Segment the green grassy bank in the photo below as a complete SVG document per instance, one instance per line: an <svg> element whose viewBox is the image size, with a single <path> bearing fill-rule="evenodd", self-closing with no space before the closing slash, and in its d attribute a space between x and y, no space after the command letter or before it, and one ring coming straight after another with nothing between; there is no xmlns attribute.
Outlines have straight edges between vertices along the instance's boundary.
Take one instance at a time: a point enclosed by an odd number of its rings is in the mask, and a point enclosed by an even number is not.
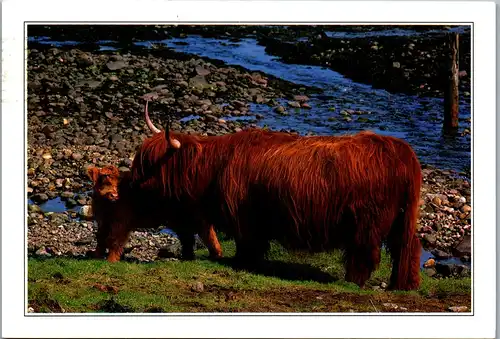
<svg viewBox="0 0 500 339"><path fill-rule="evenodd" d="M310 255L287 252L277 245L273 245L268 256L269 262L256 272L233 269L231 258L235 251L234 242L225 240L222 244L226 259L216 262L208 261L208 250L197 250L197 261L158 261L150 264L125 262L111 264L101 260L58 258L38 259L30 258L28 262L28 305L35 312L392 312L443 312L454 306L465 306L464 310L471 311L471 278L432 279L422 274L423 283L419 291L405 292L390 292L376 287L388 282L391 268L389 255L383 251L381 266L373 275L364 289L343 280L344 273L339 252Z"/></svg>

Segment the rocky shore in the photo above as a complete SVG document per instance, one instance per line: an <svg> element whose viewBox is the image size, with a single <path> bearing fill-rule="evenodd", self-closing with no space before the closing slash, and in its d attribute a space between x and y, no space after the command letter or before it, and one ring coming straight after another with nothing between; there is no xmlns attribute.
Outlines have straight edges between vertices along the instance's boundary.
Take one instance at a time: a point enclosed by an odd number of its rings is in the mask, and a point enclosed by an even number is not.
<svg viewBox="0 0 500 339"><path fill-rule="evenodd" d="M144 101L140 98L148 93L156 93L160 98L150 104L150 113L156 125L164 126L169 116L173 120L172 128L183 133L199 133L207 135L219 135L238 131L249 126L255 127L262 116L251 111L250 103L262 103L278 111L281 98L305 108L307 96L318 90L287 82L262 73L250 71L190 55L161 50L137 53L91 52L73 48L43 48L29 49L28 62L28 197L31 202L28 207L28 251L30 256L66 256L85 257L87 251L95 247L95 230L90 213L90 182L85 172L89 166L117 165L124 170L130 165L135 149L150 133L143 120ZM471 233L471 193L469 180L454 173L423 165L424 181L419 233L425 247L439 249L441 257L453 254L468 260L470 253L457 251L456 247ZM125 255L131 260L145 261L177 257L179 245L177 239L159 230L139 230L133 233ZM69 209L60 213L46 212L47 203L59 197ZM200 119L191 120L183 119L196 114Z"/></svg>

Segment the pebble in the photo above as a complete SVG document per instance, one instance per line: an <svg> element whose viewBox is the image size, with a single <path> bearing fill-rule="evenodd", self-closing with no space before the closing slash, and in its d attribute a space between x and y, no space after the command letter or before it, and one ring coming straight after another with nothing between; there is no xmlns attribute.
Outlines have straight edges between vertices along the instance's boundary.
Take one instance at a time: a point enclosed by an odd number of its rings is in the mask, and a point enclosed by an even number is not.
<svg viewBox="0 0 500 339"><path fill-rule="evenodd" d="M454 312L466 312L468 311L468 307L466 306L452 306L448 308L449 311Z"/></svg>
<svg viewBox="0 0 500 339"><path fill-rule="evenodd" d="M425 267L423 268L429 268L434 267L436 263L434 259L430 258L432 259L429 259L425 262L423 266Z"/></svg>
<svg viewBox="0 0 500 339"><path fill-rule="evenodd" d="M73 153L71 156L73 160L78 161L82 159L83 157L83 155L79 153Z"/></svg>
<svg viewBox="0 0 500 339"><path fill-rule="evenodd" d="M204 286L202 282L198 281L196 282L192 285L191 290L195 292L203 292L204 290Z"/></svg>
<svg viewBox="0 0 500 339"><path fill-rule="evenodd" d="M79 209L78 214L81 217L86 220L91 220L93 216L92 209L93 208L89 205L84 205L86 206L83 206Z"/></svg>

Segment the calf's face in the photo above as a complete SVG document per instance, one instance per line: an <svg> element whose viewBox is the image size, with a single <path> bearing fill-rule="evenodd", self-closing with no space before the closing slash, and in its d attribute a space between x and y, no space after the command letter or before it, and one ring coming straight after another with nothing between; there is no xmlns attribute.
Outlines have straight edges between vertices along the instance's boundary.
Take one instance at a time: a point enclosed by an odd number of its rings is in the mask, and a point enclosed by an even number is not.
<svg viewBox="0 0 500 339"><path fill-rule="evenodd" d="M88 176L92 181L94 185L93 190L95 194L100 197L106 199L110 201L115 201L119 199L118 189L120 174L118 169L114 166L108 166L100 169L95 167L88 168Z"/></svg>

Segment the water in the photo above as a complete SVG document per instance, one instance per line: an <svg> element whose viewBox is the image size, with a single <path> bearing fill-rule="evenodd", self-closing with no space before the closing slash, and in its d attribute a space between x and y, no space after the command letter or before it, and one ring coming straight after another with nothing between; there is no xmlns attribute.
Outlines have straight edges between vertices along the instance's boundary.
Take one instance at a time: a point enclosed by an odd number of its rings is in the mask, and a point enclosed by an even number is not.
<svg viewBox="0 0 500 339"><path fill-rule="evenodd" d="M79 210L81 206L76 205L76 206L69 208L67 207L66 202L62 201L60 197L55 197L57 198L47 200L47 201L43 203L38 205L43 213L53 212L54 213L63 213L67 211L77 211ZM28 199L28 204L36 204L30 199Z"/></svg>
<svg viewBox="0 0 500 339"><path fill-rule="evenodd" d="M251 112L263 114L264 118L257 123L262 126L266 125L273 129L293 129L302 133L313 132L320 135L341 134L369 129L384 134L399 137L409 142L415 150L422 162L446 169L461 171L470 169L470 158L471 146L470 137L446 137L442 135L443 100L439 98L422 98L413 95L393 94L381 89L375 89L368 85L357 83L332 70L321 67L280 63L276 58L265 53L265 47L258 45L255 39L243 39L229 48L223 39L203 38L196 36L189 36L185 38L176 38L152 42L166 44L176 51L190 53L224 61L228 64L242 66L253 71L261 71L279 78L299 84L321 88L324 93L310 96L311 110L301 110L288 109L291 115L283 116L276 113L269 106L261 104L251 104ZM462 94L460 105L460 129L470 128L470 124L464 121L470 118L470 104L464 100ZM338 113L346 109L371 112L360 116L362 121L353 116L353 121L347 122ZM135 42L136 45L147 47L151 45L149 41L144 42ZM180 40L186 44L179 45Z"/></svg>
<svg viewBox="0 0 500 339"><path fill-rule="evenodd" d="M394 36L392 37L411 36L420 36L436 34L440 34L454 32L461 34L468 30L470 26L456 26L448 29L442 29L442 28L430 30L423 31L419 31L412 29L407 29L397 28L391 29L377 30L362 32L357 32L329 31L325 31L325 33L328 37L335 38L343 38L347 39L352 38L380 37L387 37Z"/></svg>

